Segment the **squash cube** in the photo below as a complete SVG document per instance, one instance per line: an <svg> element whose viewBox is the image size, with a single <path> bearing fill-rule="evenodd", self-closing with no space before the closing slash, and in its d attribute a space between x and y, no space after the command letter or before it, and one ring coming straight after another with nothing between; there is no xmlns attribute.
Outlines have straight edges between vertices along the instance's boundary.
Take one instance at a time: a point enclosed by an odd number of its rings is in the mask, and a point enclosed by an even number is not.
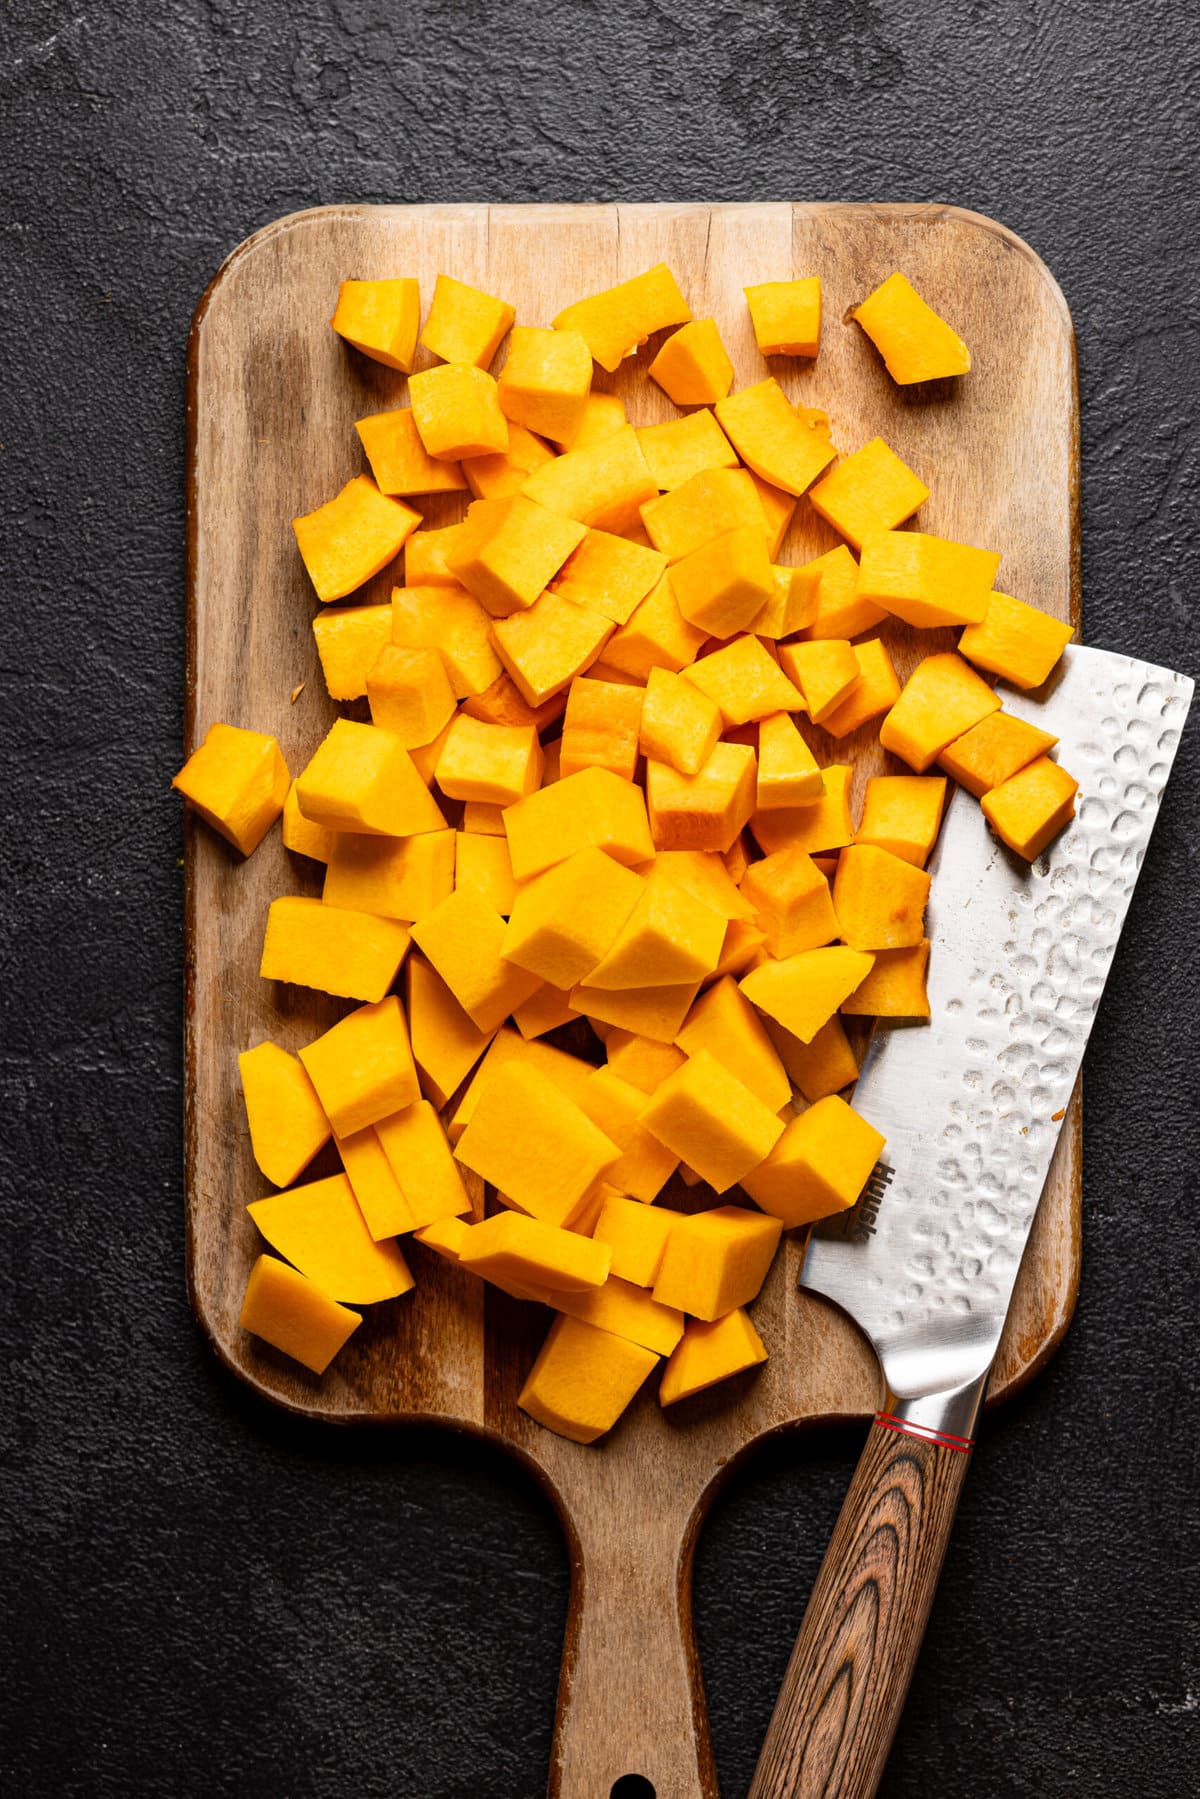
<svg viewBox="0 0 1200 1799"><path fill-rule="evenodd" d="M646 786L651 834L657 848L726 852L754 813L757 763L753 747L720 741L695 776L684 775L664 762L652 760L647 763Z"/></svg>
<svg viewBox="0 0 1200 1799"><path fill-rule="evenodd" d="M434 459L453 461L507 451L509 440L508 425L499 404L496 381L483 369L467 362L447 362L409 376L409 394L416 426L427 454Z"/></svg>
<svg viewBox="0 0 1200 1799"><path fill-rule="evenodd" d="M1066 770L1045 755L983 796L980 805L992 829L1011 850L1031 862L1074 816L1078 784Z"/></svg>
<svg viewBox="0 0 1200 1799"><path fill-rule="evenodd" d="M754 528L763 533L766 544L767 519L751 474L742 468L717 468L700 471L673 490L650 499L641 509L641 520L654 548L675 563L735 529Z"/></svg>
<svg viewBox="0 0 1200 1799"><path fill-rule="evenodd" d="M606 1066L592 1072L580 1100L581 1107L594 1124L620 1148L620 1157L605 1173L606 1184L644 1204L653 1202L678 1165L679 1156L653 1137L640 1122L640 1114L646 1103L646 1094L623 1080ZM598 1317L590 1321L603 1323Z"/></svg>
<svg viewBox="0 0 1200 1799"><path fill-rule="evenodd" d="M274 900L269 908L259 973L264 978L305 986L337 996L372 1003L382 1000L395 979L410 943L408 930L398 921L326 906L319 899L285 895Z"/></svg>
<svg viewBox="0 0 1200 1799"><path fill-rule="evenodd" d="M745 629L774 592L774 578L763 535L755 526L742 526L715 539L681 559L669 571L673 594L682 614L693 624L715 636L727 638Z"/></svg>
<svg viewBox="0 0 1200 1799"><path fill-rule="evenodd" d="M815 511L858 550L868 536L894 529L912 516L929 496L929 489L880 436L875 438L843 460L811 488L809 497Z"/></svg>
<svg viewBox="0 0 1200 1799"><path fill-rule="evenodd" d="M331 1125L338 1136L343 1138L419 1100L420 1092L404 1012L398 997L389 995L378 1003L360 1007L300 1051L300 1059Z"/></svg>
<svg viewBox="0 0 1200 1799"><path fill-rule="evenodd" d="M483 895L502 917L508 918L517 893L517 885L512 874L511 860L502 828L499 836L462 831L455 833L454 887L472 887ZM536 993L527 1004L537 999Z"/></svg>
<svg viewBox="0 0 1200 1799"><path fill-rule="evenodd" d="M566 448L575 449L587 448L620 429L628 423L624 401L619 394L598 392L592 390L585 401L582 422Z"/></svg>
<svg viewBox="0 0 1200 1799"><path fill-rule="evenodd" d="M502 670L497 678L479 693L470 696L464 701L461 709L466 716L488 723L512 726L532 726L539 732L546 729L564 713L566 702L565 694L555 695L538 707L532 707L526 701L507 672Z"/></svg>
<svg viewBox="0 0 1200 1799"><path fill-rule="evenodd" d="M725 922L718 914L673 880L669 871L655 866L641 885L635 902L600 961L579 976L590 988L606 990L675 985L704 979L717 964L724 940Z"/></svg>
<svg viewBox="0 0 1200 1799"><path fill-rule="evenodd" d="M572 775L588 767L603 767L622 779L633 781L637 768L644 693L639 688L578 676L570 685L564 718L560 754L560 776Z"/></svg>
<svg viewBox="0 0 1200 1799"><path fill-rule="evenodd" d="M768 553L773 563L777 560L798 504L797 497L770 483L751 469L750 476L766 520Z"/></svg>
<svg viewBox="0 0 1200 1799"><path fill-rule="evenodd" d="M778 850L751 865L741 883L741 894L756 907L755 922L764 935L771 955L779 959L826 945L843 935L827 881L808 854L794 846Z"/></svg>
<svg viewBox="0 0 1200 1799"><path fill-rule="evenodd" d="M803 709L806 700L755 635L745 634L733 639L682 671L682 678L697 687L719 706L724 728L728 729L755 722L774 713Z"/></svg>
<svg viewBox="0 0 1200 1799"><path fill-rule="evenodd" d="M510 419L507 451L466 459L461 464L462 474L474 497L496 500L509 498L519 493L526 479L538 468L554 459L554 450L534 433Z"/></svg>
<svg viewBox="0 0 1200 1799"><path fill-rule="evenodd" d="M880 727L879 743L906 761L917 773L924 773L946 747L1000 707L1000 697L953 651L924 658L917 666Z"/></svg>
<svg viewBox="0 0 1200 1799"><path fill-rule="evenodd" d="M805 705L814 723L822 723L850 694L860 677L859 663L851 645L843 640L823 639L780 646L780 667L800 691Z"/></svg>
<svg viewBox="0 0 1200 1799"><path fill-rule="evenodd" d="M929 1018L930 1010L926 987L926 974L931 946L929 940L923 939L917 944L877 952L874 967L856 991L843 1003L842 1012L847 1015L863 1015L877 1017Z"/></svg>
<svg viewBox="0 0 1200 1799"><path fill-rule="evenodd" d="M760 719L758 733L756 811L777 810L810 804L819 800L824 792L824 781L821 769L790 715L784 710Z"/></svg>
<svg viewBox="0 0 1200 1799"><path fill-rule="evenodd" d="M715 749L722 731L722 714L716 702L696 684L667 669L655 667L649 671L640 710L640 750L647 758L666 763L686 775L697 775Z"/></svg>
<svg viewBox="0 0 1200 1799"><path fill-rule="evenodd" d="M606 532L588 529L581 543L573 550L549 584L553 591L610 619L617 625L625 625L637 607L662 578L667 566L666 558L657 551Z"/></svg>
<svg viewBox="0 0 1200 1799"><path fill-rule="evenodd" d="M728 395L734 378L734 369L714 320L710 318L686 323L666 340L649 366L649 375L677 406L708 405Z"/></svg>
<svg viewBox="0 0 1200 1799"><path fill-rule="evenodd" d="M559 568L584 537L585 528L518 493L502 500L476 500L471 506L446 557L452 573L493 617L502 618L533 606Z"/></svg>
<svg viewBox="0 0 1200 1799"><path fill-rule="evenodd" d="M1040 686L1048 677L1073 634L1073 626L1006 594L992 591L982 621L968 625L959 640L958 651L971 662L1024 690Z"/></svg>
<svg viewBox="0 0 1200 1799"><path fill-rule="evenodd" d="M483 1087L471 1117L454 1150L458 1160L508 1195L522 1210L550 1224L568 1225L597 1179L619 1159L620 1149L543 1071L523 1060L504 1064Z"/></svg>
<svg viewBox="0 0 1200 1799"><path fill-rule="evenodd" d="M917 531L881 531L867 537L862 546L857 589L859 598L873 602L915 628L977 624L984 619L991 602L991 590L1002 559L998 554Z"/></svg>
<svg viewBox="0 0 1200 1799"><path fill-rule="evenodd" d="M977 799L1055 746L1057 737L1000 709L993 712L947 746L938 757L939 765Z"/></svg>
<svg viewBox="0 0 1200 1799"><path fill-rule="evenodd" d="M850 818L849 799L852 770L849 765L831 765L822 770L824 790L820 799L795 808L771 809L755 813L750 822L752 834L765 854L790 847L812 855L839 849L854 840L854 829Z"/></svg>
<svg viewBox="0 0 1200 1799"><path fill-rule="evenodd" d="M854 841L859 844L872 844L920 868L925 866L938 834L945 804L946 784L944 777L922 776L877 776L867 779L862 818Z"/></svg>
<svg viewBox="0 0 1200 1799"><path fill-rule="evenodd" d="M444 1217L471 1213L472 1203L450 1149L442 1123L430 1102L421 1100L377 1122L375 1130L394 1175L403 1191L412 1221L410 1228L422 1228Z"/></svg>
<svg viewBox="0 0 1200 1799"><path fill-rule="evenodd" d="M445 1106L487 1048L493 1033L480 1030L467 1015L441 977L423 957L415 955L409 958L406 969L406 997L412 1052L424 1093L439 1109Z"/></svg>
<svg viewBox="0 0 1200 1799"><path fill-rule="evenodd" d="M752 620L749 629L757 636L775 641L805 630L815 619L820 580L811 570L773 564L774 593Z"/></svg>
<svg viewBox="0 0 1200 1799"><path fill-rule="evenodd" d="M411 408L404 407L357 420L355 426L375 482L381 493L390 496L420 495L463 490L468 485L459 464L429 457L421 440Z"/></svg>
<svg viewBox="0 0 1200 1799"><path fill-rule="evenodd" d="M841 702L823 716L821 723L824 730L839 740L888 711L900 696L901 686L888 651L880 638L849 646L858 666L859 676Z"/></svg>
<svg viewBox="0 0 1200 1799"><path fill-rule="evenodd" d="M833 888L833 903L842 940L854 950L888 950L919 944L923 937L924 912L930 888L930 874L875 845L855 844L844 849L839 857Z"/></svg>
<svg viewBox="0 0 1200 1799"><path fill-rule="evenodd" d="M804 1043L772 1018L765 1019L765 1028L793 1084L810 1103L843 1090L856 1082L859 1071L858 1062L839 1016L835 1014L818 1029L810 1042ZM842 1005L850 1006L853 996Z"/></svg>
<svg viewBox="0 0 1200 1799"><path fill-rule="evenodd" d="M541 1285L555 1290L555 1295L594 1290L606 1284L611 1257L606 1245L510 1209L486 1218L468 1230L459 1253L460 1263L475 1273L498 1282Z"/></svg>
<svg viewBox="0 0 1200 1799"><path fill-rule="evenodd" d="M662 1265L653 1289L655 1299L710 1322L755 1299L774 1258L782 1228L780 1220L733 1204L677 1219L668 1239ZM783 1134L783 1125L777 1120L777 1137Z"/></svg>
<svg viewBox="0 0 1200 1799"><path fill-rule="evenodd" d="M504 672L491 640L491 618L477 600L460 585L437 584L428 586L393 588L391 600L391 642L403 648L437 649L441 653L456 699L482 693Z"/></svg>
<svg viewBox="0 0 1200 1799"><path fill-rule="evenodd" d="M297 1270L265 1253L256 1260L248 1279L239 1321L241 1326L320 1376L363 1319L361 1314L336 1303Z"/></svg>
<svg viewBox="0 0 1200 1799"><path fill-rule="evenodd" d="M761 1011L774 1019L807 1045L869 973L875 957L847 947L835 946L805 950L783 959L767 961L745 975L740 983L743 994Z"/></svg>
<svg viewBox="0 0 1200 1799"><path fill-rule="evenodd" d="M673 1046L625 1030L611 1029L606 1037L606 1064L610 1071L629 1085L648 1095L670 1074L684 1063L684 1052Z"/></svg>
<svg viewBox="0 0 1200 1799"><path fill-rule="evenodd" d="M335 833L322 894L324 905L414 923L438 905L453 889L455 868L455 834L447 829L399 839L374 837L342 832Z"/></svg>
<svg viewBox="0 0 1200 1799"><path fill-rule="evenodd" d="M598 1035L607 1027L643 1036L665 1044L671 1044L682 1026L699 990L698 980L681 983L620 989L602 989L583 983L570 990L569 1000L574 1010L586 1016Z"/></svg>
<svg viewBox="0 0 1200 1799"><path fill-rule="evenodd" d="M445 1260L457 1265L461 1250L471 1225L462 1217L440 1219L414 1232L414 1239Z"/></svg>
<svg viewBox="0 0 1200 1799"><path fill-rule="evenodd" d="M416 346L420 315L420 296L418 281L409 277L378 280L348 280L341 283L331 327L363 354L380 363L405 373L411 370Z"/></svg>
<svg viewBox="0 0 1200 1799"><path fill-rule="evenodd" d="M767 952L765 935L753 921L731 920L727 925L721 956L713 973L713 980L727 975L740 975L760 961Z"/></svg>
<svg viewBox="0 0 1200 1799"><path fill-rule="evenodd" d="M312 620L312 629L329 698L339 701L360 698L367 694L367 677L382 648L392 640L392 608L388 603L339 607L319 614Z"/></svg>
<svg viewBox="0 0 1200 1799"><path fill-rule="evenodd" d="M369 1233L375 1241L413 1230L414 1222L405 1194L389 1162L375 1128L368 1126L347 1136L334 1139L344 1170Z"/></svg>
<svg viewBox="0 0 1200 1799"><path fill-rule="evenodd" d="M373 724L397 737L407 750L432 743L445 729L455 713L455 698L441 653L433 649L404 649L387 641L366 674L366 688Z"/></svg>
<svg viewBox="0 0 1200 1799"><path fill-rule="evenodd" d="M652 1351L580 1320L563 1315L555 1320L518 1398L518 1405L544 1427L580 1444L590 1444L614 1425L660 1358Z"/></svg>
<svg viewBox="0 0 1200 1799"><path fill-rule="evenodd" d="M745 288L744 292L758 349L765 356L784 354L815 359L818 352L821 322L821 284L818 276L762 283Z"/></svg>
<svg viewBox="0 0 1200 1799"><path fill-rule="evenodd" d="M672 491L694 475L708 469L738 467L738 458L710 409L704 408L665 423L637 428L637 436L650 471L660 491Z"/></svg>
<svg viewBox="0 0 1200 1799"><path fill-rule="evenodd" d="M589 768L567 777L505 810L504 819L515 878L521 883L588 846L597 848L628 868L653 859L654 847L648 824L645 798L638 784L620 779L605 768Z"/></svg>
<svg viewBox="0 0 1200 1799"><path fill-rule="evenodd" d="M493 643L503 663L524 699L537 708L563 689L596 661L615 628L611 620L548 589L528 610L495 621L492 630Z"/></svg>
<svg viewBox="0 0 1200 1799"><path fill-rule="evenodd" d="M585 338L573 331L517 326L512 329L507 360L498 380L499 401L506 417L555 442L570 443L582 423L593 370L592 357Z"/></svg>
<svg viewBox="0 0 1200 1799"><path fill-rule="evenodd" d="M679 610L668 578L664 576L636 608L626 625L619 627L604 649L605 667L634 681L646 682L653 668L664 668L676 672L689 663L707 640L709 634L688 622Z"/></svg>
<svg viewBox="0 0 1200 1799"><path fill-rule="evenodd" d="M306 819L300 812L293 779L286 796L282 815L281 834L284 847L293 853L303 855L315 861L327 864L336 834Z"/></svg>
<svg viewBox="0 0 1200 1799"><path fill-rule="evenodd" d="M438 275L428 316L420 340L422 346L448 364L472 364L486 369L515 318L514 306L446 275Z"/></svg>
<svg viewBox="0 0 1200 1799"><path fill-rule="evenodd" d="M278 1187L289 1187L329 1139L332 1128L303 1064L269 1039L239 1055L238 1062L254 1161L265 1177Z"/></svg>
<svg viewBox="0 0 1200 1799"><path fill-rule="evenodd" d="M406 586L414 588L425 586L458 586L446 565L445 556L458 529L458 524L435 529L425 528L415 531L406 542L404 556L404 578Z"/></svg>
<svg viewBox="0 0 1200 1799"><path fill-rule="evenodd" d="M672 273L662 262L646 272L562 309L551 321L557 330L580 332L595 360L611 373L617 370L626 354L640 345L652 334L667 327L688 322L692 316Z"/></svg>
<svg viewBox="0 0 1200 1799"><path fill-rule="evenodd" d="M683 1336L685 1321L681 1311L660 1304L638 1286L610 1276L601 1287L584 1293L555 1295L553 1302L561 1312L658 1354L670 1354Z"/></svg>
<svg viewBox="0 0 1200 1799"><path fill-rule="evenodd" d="M836 1094L821 1099L789 1123L768 1158L742 1182L745 1190L765 1212L778 1218L787 1229L849 1209L857 1202L884 1148L886 1139Z"/></svg>
<svg viewBox="0 0 1200 1799"><path fill-rule="evenodd" d="M538 988L541 978L504 959L502 949L506 928L505 921L481 893L470 887L459 887L413 926L413 938L480 1032L495 1031L509 1014Z"/></svg>
<svg viewBox="0 0 1200 1799"><path fill-rule="evenodd" d="M420 778L402 741L386 730L339 717L297 780L297 801L304 816L335 831L401 837L445 828L445 819Z"/></svg>
<svg viewBox="0 0 1200 1799"><path fill-rule="evenodd" d="M171 783L199 815L245 857L251 854L283 810L292 782L278 743L274 736L215 722Z"/></svg>
<svg viewBox="0 0 1200 1799"><path fill-rule="evenodd" d="M792 495L802 495L826 466L836 457L837 451L830 439L828 415L815 409L795 409L774 377L770 377L716 403L715 410L719 423L747 466L764 480Z"/></svg>
<svg viewBox="0 0 1200 1799"><path fill-rule="evenodd" d="M549 509L593 528L621 534L637 524L641 506L658 494L633 427L624 426L584 448L572 449L535 470L524 483L522 493Z"/></svg>
<svg viewBox="0 0 1200 1799"><path fill-rule="evenodd" d="M608 1246L611 1252L610 1279L615 1278L645 1289L652 1286L659 1270L669 1235L677 1214L618 1194L606 1194L593 1233L593 1239Z"/></svg>
<svg viewBox="0 0 1200 1799"><path fill-rule="evenodd" d="M969 348L951 327L923 300L903 274L896 271L851 312L879 352L892 379L900 385L962 375L972 368Z"/></svg>
<svg viewBox="0 0 1200 1799"><path fill-rule="evenodd" d="M691 1320L664 1370L659 1389L660 1404L664 1406L686 1399L728 1378L762 1363L767 1359L767 1350L745 1311L736 1307L722 1317L711 1321Z"/></svg>
<svg viewBox="0 0 1200 1799"><path fill-rule="evenodd" d="M593 1070L592 1065L547 1044L534 1040L525 1040L515 1031L506 1026L496 1034L476 1072L463 1094L448 1127L451 1142L457 1141L474 1114L479 1101L490 1082L503 1067L515 1062L538 1069L565 1095L577 1103Z"/></svg>
<svg viewBox="0 0 1200 1799"><path fill-rule="evenodd" d="M783 1123L751 1089L706 1049L689 1056L683 1067L660 1084L641 1111L641 1125L680 1157L686 1157L690 1166L719 1193L724 1192L762 1161L783 1131ZM670 1246L655 1291L656 1299L703 1316L702 1308L672 1291L660 1291L666 1280L672 1252ZM750 1293L733 1298L729 1305L742 1303L756 1292L761 1276Z"/></svg>
<svg viewBox="0 0 1200 1799"><path fill-rule="evenodd" d="M335 497L307 515L296 516L292 522L299 551L320 602L330 602L344 597L378 573L393 560L420 523L420 515L400 501L383 495L368 476L358 476L347 483Z"/></svg>
<svg viewBox="0 0 1200 1799"><path fill-rule="evenodd" d="M758 1015L729 975L715 982L695 1003L675 1043L689 1058L705 1050L732 1073L772 1111L777 1113L793 1099L789 1077Z"/></svg>
<svg viewBox="0 0 1200 1799"><path fill-rule="evenodd" d="M513 1011L513 1020L524 1039L533 1040L564 1025L577 1022L577 1015L569 1001L569 994L547 983Z"/></svg>
<svg viewBox="0 0 1200 1799"><path fill-rule="evenodd" d="M260 1232L272 1247L333 1300L356 1305L376 1303L410 1292L415 1283L396 1243L375 1241L370 1235L347 1176L340 1174L250 1203L246 1209Z"/></svg>
<svg viewBox="0 0 1200 1799"><path fill-rule="evenodd" d="M640 877L594 847L586 847L525 883L517 894L501 947L505 958L560 989L568 989L591 974L608 951L641 898L646 886Z"/></svg>
<svg viewBox="0 0 1200 1799"><path fill-rule="evenodd" d="M662 850L656 855L654 867L724 919L748 919L753 917L754 907L743 898L723 856L719 853L690 850ZM649 869L641 869L641 873L649 873Z"/></svg>
<svg viewBox="0 0 1200 1799"><path fill-rule="evenodd" d="M859 569L854 557L845 545L840 546L804 565L799 572L817 576L818 583L815 616L806 629L806 636L811 640L830 638L849 640L872 628L888 616L884 608L861 597L858 591Z"/></svg>
<svg viewBox="0 0 1200 1799"><path fill-rule="evenodd" d="M539 789L544 756L534 726L490 724L460 713L454 718L436 766L436 781L447 798L491 803L504 807Z"/></svg>

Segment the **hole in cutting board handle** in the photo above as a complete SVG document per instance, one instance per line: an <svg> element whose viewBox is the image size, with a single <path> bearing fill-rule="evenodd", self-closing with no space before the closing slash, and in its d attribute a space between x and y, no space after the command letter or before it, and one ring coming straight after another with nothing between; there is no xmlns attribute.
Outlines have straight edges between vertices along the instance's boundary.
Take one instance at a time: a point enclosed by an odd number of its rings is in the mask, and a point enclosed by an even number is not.
<svg viewBox="0 0 1200 1799"><path fill-rule="evenodd" d="M646 1777L636 1774L629 1774L618 1778L611 1788L609 1799L655 1799L655 1787Z"/></svg>

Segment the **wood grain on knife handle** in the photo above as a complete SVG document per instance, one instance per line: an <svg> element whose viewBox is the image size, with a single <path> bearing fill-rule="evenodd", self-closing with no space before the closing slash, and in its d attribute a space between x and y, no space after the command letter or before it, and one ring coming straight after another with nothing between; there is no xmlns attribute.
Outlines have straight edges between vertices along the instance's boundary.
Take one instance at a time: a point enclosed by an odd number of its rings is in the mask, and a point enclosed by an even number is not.
<svg viewBox="0 0 1200 1799"><path fill-rule="evenodd" d="M749 1796L756 1799L870 1799L881 1777L921 1644L970 1457L969 1450L913 1436L877 1419L870 1431L811 1596L771 1720Z"/></svg>

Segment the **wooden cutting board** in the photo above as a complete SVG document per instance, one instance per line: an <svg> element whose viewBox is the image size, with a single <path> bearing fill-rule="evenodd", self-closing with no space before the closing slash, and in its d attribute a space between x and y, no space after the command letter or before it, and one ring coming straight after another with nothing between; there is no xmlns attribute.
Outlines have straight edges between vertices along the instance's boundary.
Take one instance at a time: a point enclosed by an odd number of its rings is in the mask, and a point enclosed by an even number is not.
<svg viewBox="0 0 1200 1799"><path fill-rule="evenodd" d="M715 316L743 384L764 377L741 289L750 282L820 274L826 314L819 360L771 362L792 399L826 407L843 451L881 433L932 489L920 527L1003 550L1002 588L1078 622L1078 428L1072 324L1060 291L1030 249L993 221L948 207L750 204L746 205L329 207L288 217L255 234L223 266L197 310L189 351L189 571L187 749L218 719L276 734L295 773L332 722L309 627L317 606L296 552L290 518L321 503L363 466L352 421L404 400L404 378L352 353L327 327L340 278L415 274L427 302L439 270L512 300L522 322L546 324L562 305L666 260L698 317ZM190 817L187 824L186 1127L187 1247L191 1302L219 1358L260 1393L304 1415L339 1421L438 1421L502 1441L546 1484L569 1537L573 1582L549 1792L571 1799L606 1799L621 1775L646 1776L660 1799L716 1794L690 1619L690 1570L695 1534L716 1486L753 1442L793 1424L869 1416L881 1393L875 1358L842 1314L797 1289L803 1234L787 1242L753 1314L771 1358L763 1368L662 1413L651 1384L606 1441L582 1448L538 1428L514 1404L548 1320L413 1246L417 1293L375 1309L323 1379L314 1378L238 1329L246 1272L261 1246L243 1208L266 1189L249 1153L235 1055L268 1035L294 1050L351 1008L347 1004L260 980L256 972L269 900L282 892L319 892L319 870L284 851L275 830L247 864ZM1072 1315L1080 1258L1080 1123L1076 1093L1028 1248L991 1387L996 1398L1027 1379L1049 1356ZM898 267L970 342L975 368L962 382L896 388L847 310ZM623 393L634 424L663 420L675 411L644 373L654 345L601 384ZM799 563L837 541L802 500L783 558ZM870 728L840 747L812 733L824 761L856 757L860 783L886 763ZM899 626L885 630L903 676L916 657L913 635ZM459 495L422 504L434 526L461 516ZM386 599L390 570L355 599Z"/></svg>

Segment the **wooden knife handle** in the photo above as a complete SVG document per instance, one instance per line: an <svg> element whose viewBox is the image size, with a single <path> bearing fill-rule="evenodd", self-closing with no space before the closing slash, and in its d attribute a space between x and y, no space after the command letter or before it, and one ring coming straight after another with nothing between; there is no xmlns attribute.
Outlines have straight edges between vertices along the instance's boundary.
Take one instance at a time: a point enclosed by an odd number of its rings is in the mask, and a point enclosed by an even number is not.
<svg viewBox="0 0 1200 1799"><path fill-rule="evenodd" d="M876 1416L821 1567L778 1697L750 1791L750 1799L871 1799L880 1780L922 1640L968 1465L976 1405L958 1406L949 1414L959 1429L939 1431L905 1417L903 1405Z"/></svg>

